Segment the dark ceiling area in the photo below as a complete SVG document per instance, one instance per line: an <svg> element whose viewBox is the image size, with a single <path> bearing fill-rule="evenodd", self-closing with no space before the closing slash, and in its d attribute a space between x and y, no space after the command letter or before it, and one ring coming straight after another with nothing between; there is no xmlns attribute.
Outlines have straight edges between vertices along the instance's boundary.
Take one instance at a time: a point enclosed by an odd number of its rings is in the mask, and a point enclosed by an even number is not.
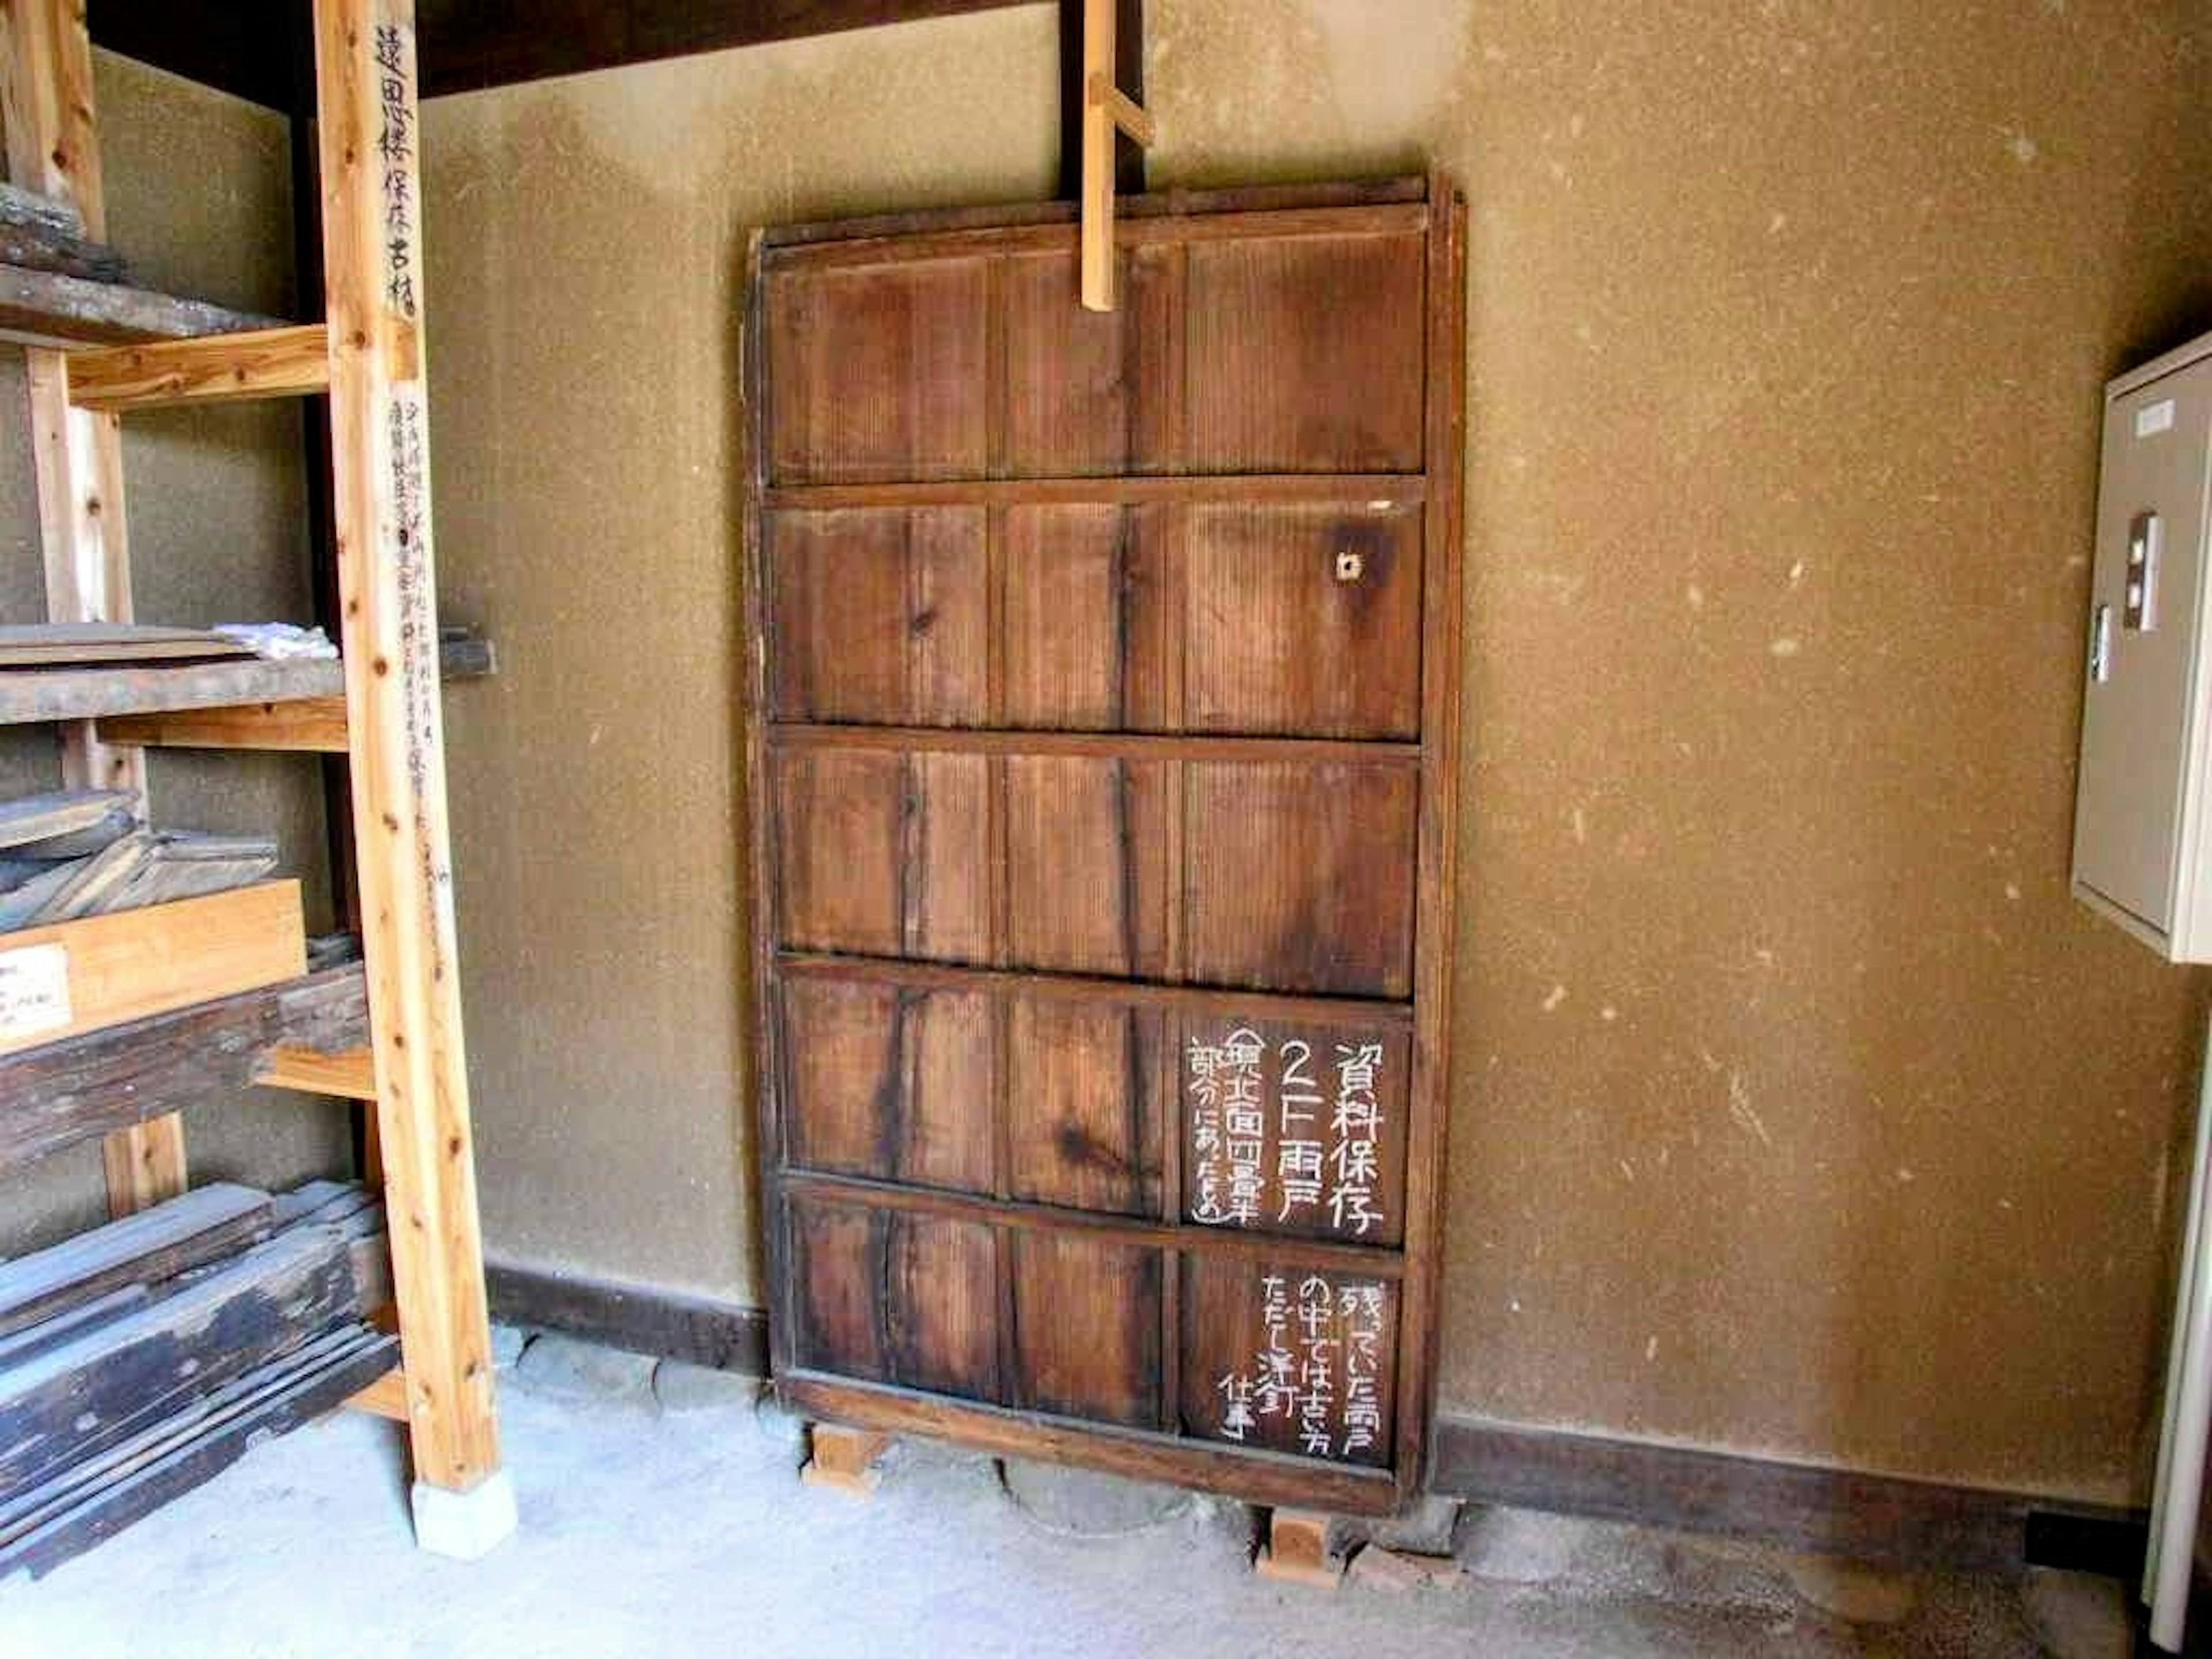
<svg viewBox="0 0 2212 1659"><path fill-rule="evenodd" d="M422 94L434 96L659 58L915 19L988 9L1012 0L421 0L416 12ZM88 21L93 40L100 46L280 110L296 113L312 108L307 0L234 0L217 7L182 7L172 0L89 0Z"/></svg>

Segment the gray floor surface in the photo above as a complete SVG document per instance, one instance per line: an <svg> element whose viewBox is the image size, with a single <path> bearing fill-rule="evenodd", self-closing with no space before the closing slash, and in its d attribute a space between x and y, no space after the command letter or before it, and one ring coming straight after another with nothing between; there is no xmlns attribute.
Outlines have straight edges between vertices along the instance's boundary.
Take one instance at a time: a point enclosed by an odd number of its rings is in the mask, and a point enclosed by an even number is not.
<svg viewBox="0 0 2212 1659"><path fill-rule="evenodd" d="M1780 1559L1740 1545L1497 1511L1470 1514L1459 1530L1462 1571L1451 1588L1389 1591L1353 1584L1332 1593L1268 1584L1249 1569L1249 1519L1240 1509L1194 1499L1146 1528L1116 1537L1078 1537L1012 1498L992 1462L933 1446L897 1448L872 1501L801 1487L788 1424L708 1387L705 1402L656 1399L642 1364L597 1351L602 1360L507 1376L501 1392L505 1452L520 1493L521 1529L483 1561L464 1565L412 1547L395 1428L349 1413L258 1449L226 1474L45 1579L0 1585L0 1656L422 1657L750 1656L763 1659L957 1655L963 1659L1220 1659L1480 1655L1493 1659L1652 1656L2033 1656L2043 1650L2017 1585L1931 1577L1915 1583L1915 1611L1900 1625L1853 1626L1802 1601Z"/></svg>

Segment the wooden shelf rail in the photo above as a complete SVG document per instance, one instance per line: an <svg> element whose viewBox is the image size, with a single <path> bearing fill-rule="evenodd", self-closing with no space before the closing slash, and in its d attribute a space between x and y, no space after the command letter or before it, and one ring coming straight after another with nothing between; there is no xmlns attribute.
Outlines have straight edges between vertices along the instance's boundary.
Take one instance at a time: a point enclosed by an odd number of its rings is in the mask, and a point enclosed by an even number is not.
<svg viewBox="0 0 2212 1659"><path fill-rule="evenodd" d="M77 409L117 413L179 405L308 395L328 390L330 374L326 328L318 323L74 353L65 360L69 400Z"/></svg>

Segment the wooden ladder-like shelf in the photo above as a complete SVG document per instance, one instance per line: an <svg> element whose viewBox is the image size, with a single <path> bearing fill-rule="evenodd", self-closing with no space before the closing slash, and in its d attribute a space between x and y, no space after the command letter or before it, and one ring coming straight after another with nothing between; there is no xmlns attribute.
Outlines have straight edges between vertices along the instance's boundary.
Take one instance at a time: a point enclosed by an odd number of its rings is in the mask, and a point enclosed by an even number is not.
<svg viewBox="0 0 2212 1659"><path fill-rule="evenodd" d="M64 781L72 787L146 790L143 745L169 742L347 754L368 996L367 1046L333 1051L280 1041L253 1060L250 1079L370 1103L370 1174L382 1165L402 1364L356 1402L406 1423L412 1440L417 1534L427 1548L479 1554L514 1525L513 1494L500 1462L452 914L425 410L413 0L313 0L326 321L278 327L134 289L88 295L46 279L0 285L0 337L32 342L27 363L51 623L129 622L132 615L119 422L127 412L185 404L328 394L343 661L340 665L257 664L48 676L34 696L64 700L42 714L30 688L0 688L0 720L52 719L62 726ZM91 240L106 236L90 49L82 0L9 0L0 6L0 50L10 183L73 211ZM118 1216L177 1195L188 1183L182 1118L173 1111L106 1134L108 1206ZM300 988L176 1016L172 1038L198 1019L213 1033L249 1020L315 1019L313 975Z"/></svg>

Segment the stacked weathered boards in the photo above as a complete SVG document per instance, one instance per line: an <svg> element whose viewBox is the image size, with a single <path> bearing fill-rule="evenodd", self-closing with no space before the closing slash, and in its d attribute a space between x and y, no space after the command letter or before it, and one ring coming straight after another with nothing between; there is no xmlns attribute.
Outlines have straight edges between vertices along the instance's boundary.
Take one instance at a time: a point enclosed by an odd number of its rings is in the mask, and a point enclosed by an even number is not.
<svg viewBox="0 0 2212 1659"><path fill-rule="evenodd" d="M136 821L133 795L123 792L64 791L0 804L0 933L194 897L247 885L270 874L277 865L278 849L274 838L211 835L154 829Z"/></svg>
<svg viewBox="0 0 2212 1659"><path fill-rule="evenodd" d="M260 1441L332 1409L397 1364L396 1340L364 1322L363 1312L389 1302L382 1204L362 1188L321 1181L276 1198L241 1186L214 1184L0 1267L0 1577L24 1569L37 1577L221 1471Z"/></svg>

